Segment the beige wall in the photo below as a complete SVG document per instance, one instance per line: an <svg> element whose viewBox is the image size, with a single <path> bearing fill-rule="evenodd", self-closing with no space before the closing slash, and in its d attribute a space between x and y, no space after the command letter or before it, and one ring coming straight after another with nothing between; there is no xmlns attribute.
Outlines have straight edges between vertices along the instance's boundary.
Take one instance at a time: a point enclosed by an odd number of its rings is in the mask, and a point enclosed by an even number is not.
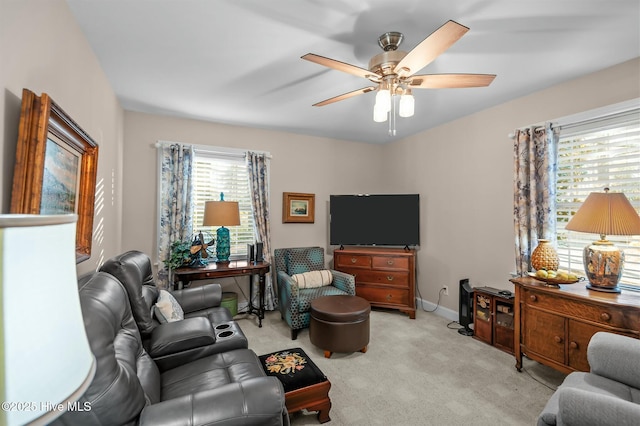
<svg viewBox="0 0 640 426"><path fill-rule="evenodd" d="M272 248L318 245L328 247L327 223L328 215L327 207L330 194L347 193L374 192L380 189L385 178L379 172L377 166L380 162L381 147L362 143L350 142L192 120L175 118L132 112L125 112L124 193L123 250L136 249L149 253L155 253L156 244L157 166L157 153L154 144L159 140L251 150L266 151L271 154L271 220ZM314 193L316 197L315 224L282 223L282 192Z"/></svg>
<svg viewBox="0 0 640 426"><path fill-rule="evenodd" d="M418 257L418 280L420 292L425 300L436 302L440 288L444 285L450 286L449 296L443 296L441 304L453 311L458 311L458 281L469 277L473 286L488 286L513 290L513 285L507 281L515 268L513 217L513 144L507 135L517 128L553 120L570 115L640 97L640 59L636 59L602 71L558 85L452 122L384 147L384 157L398 170L394 177L395 188L421 194L421 247Z"/></svg>
<svg viewBox="0 0 640 426"><path fill-rule="evenodd" d="M97 193L104 197L103 207L96 211L94 222L94 238L91 258L77 266L80 275L95 270L102 258L107 258L118 253L120 249L121 227L121 166L123 123L123 112L98 62L64 0L1 0L0 5L0 85L2 89L0 107L0 145L2 152L0 180L0 194L2 202L2 213L9 213L12 179L21 103L22 89L27 88L39 95L44 92L51 96L99 145Z"/></svg>

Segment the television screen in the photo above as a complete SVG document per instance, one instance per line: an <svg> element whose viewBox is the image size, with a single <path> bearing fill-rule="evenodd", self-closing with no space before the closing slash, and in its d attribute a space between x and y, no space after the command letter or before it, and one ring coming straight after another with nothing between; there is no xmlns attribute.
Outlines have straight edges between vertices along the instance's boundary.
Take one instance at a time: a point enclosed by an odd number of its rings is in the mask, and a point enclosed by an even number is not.
<svg viewBox="0 0 640 426"><path fill-rule="evenodd" d="M390 194L386 195L330 195L330 245L383 245L400 246L419 245L419 194Z"/></svg>

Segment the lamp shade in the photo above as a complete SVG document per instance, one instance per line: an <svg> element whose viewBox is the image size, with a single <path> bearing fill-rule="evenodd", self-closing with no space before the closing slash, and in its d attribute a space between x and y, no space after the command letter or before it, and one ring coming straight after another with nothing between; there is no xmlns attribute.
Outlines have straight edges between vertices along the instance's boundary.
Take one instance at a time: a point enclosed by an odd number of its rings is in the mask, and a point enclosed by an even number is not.
<svg viewBox="0 0 640 426"><path fill-rule="evenodd" d="M640 217L634 208L623 193L613 193L607 192L601 193L593 192L587 198L583 204L567 224L565 229L574 231L604 235L640 235Z"/></svg>
<svg viewBox="0 0 640 426"><path fill-rule="evenodd" d="M21 407L17 405L0 413L0 425L47 424L67 410L75 408L73 404L89 386L95 372L95 361L87 339L79 300L75 252L76 215L0 215L0 287L2 303L0 361L0 397L4 403L27 404Z"/></svg>
<svg viewBox="0 0 640 426"><path fill-rule="evenodd" d="M239 208L238 202L230 201L206 201L205 205L203 222L203 226L235 226L240 225Z"/></svg>

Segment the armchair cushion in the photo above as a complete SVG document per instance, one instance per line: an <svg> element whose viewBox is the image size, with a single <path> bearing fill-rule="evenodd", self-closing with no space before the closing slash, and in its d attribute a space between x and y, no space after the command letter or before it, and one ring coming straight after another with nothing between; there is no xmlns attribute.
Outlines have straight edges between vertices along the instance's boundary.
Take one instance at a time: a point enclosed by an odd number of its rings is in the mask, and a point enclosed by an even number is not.
<svg viewBox="0 0 640 426"><path fill-rule="evenodd" d="M156 317L160 323L165 323L184 320L184 312L182 308L175 298L166 290L160 290L158 299L155 305L154 312Z"/></svg>
<svg viewBox="0 0 640 426"><path fill-rule="evenodd" d="M299 274L295 274L291 276L292 280L296 282L300 288L315 288L324 286L328 285L332 283L333 278L332 274L330 270L316 270Z"/></svg>
<svg viewBox="0 0 640 426"><path fill-rule="evenodd" d="M292 276L298 274L314 270L320 270L325 269L324 256L324 250L320 247L310 247L308 248L293 248L286 251L285 257L288 275Z"/></svg>

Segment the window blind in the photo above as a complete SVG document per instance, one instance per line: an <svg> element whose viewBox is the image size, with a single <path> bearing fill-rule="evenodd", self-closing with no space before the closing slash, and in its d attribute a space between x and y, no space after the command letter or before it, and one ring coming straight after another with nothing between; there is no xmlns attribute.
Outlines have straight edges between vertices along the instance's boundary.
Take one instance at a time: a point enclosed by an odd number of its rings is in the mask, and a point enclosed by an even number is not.
<svg viewBox="0 0 640 426"><path fill-rule="evenodd" d="M245 257L247 253L247 244L254 244L255 238L248 170L244 156L232 155L221 153L208 153L197 150L195 154L193 172L193 186L194 208L193 225L194 233L202 231L205 235L205 241L214 236L218 227L202 227L205 201L220 201L220 193L224 193L224 200L229 201L235 201L239 202L240 219L241 225L228 227L231 239L231 258Z"/></svg>
<svg viewBox="0 0 640 426"><path fill-rule="evenodd" d="M640 109L636 109L577 123L563 125L560 130L558 149L557 216L558 253L560 260L560 267L584 276L582 255L584 247L599 239L598 235L567 231L565 226L591 192L602 192L605 187L610 188L611 192L623 192L636 209L640 213ZM640 236L606 236L610 240L625 252L625 268L620 284L633 287L640 290Z"/></svg>

